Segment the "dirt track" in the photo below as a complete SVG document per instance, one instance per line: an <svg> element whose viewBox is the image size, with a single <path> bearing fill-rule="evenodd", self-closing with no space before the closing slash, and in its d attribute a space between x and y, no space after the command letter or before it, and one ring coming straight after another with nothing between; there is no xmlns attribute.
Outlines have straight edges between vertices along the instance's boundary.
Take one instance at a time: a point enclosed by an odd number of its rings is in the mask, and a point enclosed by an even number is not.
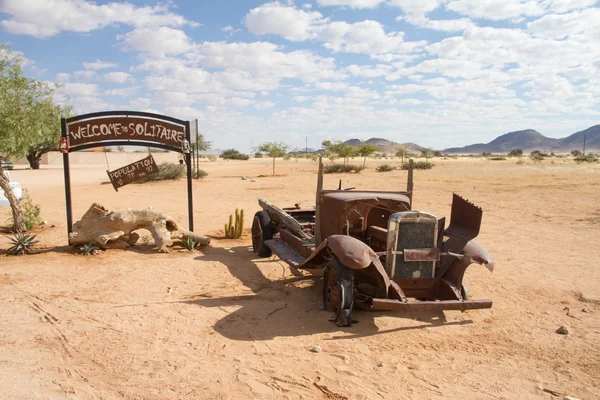
<svg viewBox="0 0 600 400"><path fill-rule="evenodd" d="M434 170L416 172L414 208L443 216L449 213L452 191L456 191L485 209L479 242L489 250L497 262L494 274L474 264L465 277L474 298L492 298L495 304L491 310L429 314L356 313L357 324L350 328L337 328L320 309L321 278L288 267L277 259L257 259L250 250L248 237L243 241L213 240L213 246L196 253L155 254L150 243L130 250L113 250L94 257L76 256L66 245L62 169L16 170L12 174L40 205L48 225L40 231L41 253L23 257L0 256L0 397L7 399L35 398L216 399L264 398L439 399L553 399L543 388L585 399L600 399L600 304L582 302L579 295L600 296L600 165L577 165L571 162L516 165L515 161L437 160ZM278 177L259 177L256 183L239 179L270 173L270 159L245 162L203 163L210 177L194 185L196 231L217 236L234 208L244 208L249 217L258 209L257 198L263 197L281 205L313 205L317 164L310 162L278 161ZM104 165L73 168L74 219L78 219L93 201L110 208L151 206L186 223L186 197L184 181L126 186L116 193L107 181ZM340 178L346 187L392 189L405 186L406 172L376 173L373 168L382 162L368 161L370 168L359 175L327 175L324 187L336 187ZM569 325L572 333L565 337L554 332L561 325ZM9 208L1 208L0 221L8 219ZM321 354L309 351L314 344L323 347ZM0 249L7 248L7 240L0 236ZM592 313L581 312L587 303Z"/></svg>

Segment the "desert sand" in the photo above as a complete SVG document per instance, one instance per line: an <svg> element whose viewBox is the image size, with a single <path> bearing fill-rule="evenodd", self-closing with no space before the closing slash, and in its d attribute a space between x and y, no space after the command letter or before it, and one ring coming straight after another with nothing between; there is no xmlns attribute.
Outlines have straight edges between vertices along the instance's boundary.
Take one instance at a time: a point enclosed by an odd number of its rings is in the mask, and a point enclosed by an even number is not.
<svg viewBox="0 0 600 400"><path fill-rule="evenodd" d="M600 205L600 165L580 165L561 159L517 165L516 160L490 161L479 159L435 160L435 169L415 172L414 208L447 217L453 192L459 193L484 209L483 223L478 241L492 253L497 267L492 275L479 264L468 268L465 279L473 298L493 298L493 309L456 312L407 314L356 312L353 317L360 322L348 328L338 328L321 309L321 276L292 269L275 257L260 260L252 253L248 232L243 240L222 240L223 225L236 207L245 209L247 229L262 197L282 206L314 206L317 165L309 160L277 161L277 177L257 177L271 173L271 159L201 163L210 176L194 183L195 231L215 237L211 246L190 254L175 246L169 254L156 254L151 241L126 250L110 250L96 256L82 256L67 245L62 168L48 166L38 171L16 169L11 176L29 190L48 224L36 230L40 241L38 254L16 257L0 255L0 398L5 399L319 399L551 399L569 395L584 399L600 399ZM72 167L74 220L79 219L93 201L113 210L128 207L152 207L187 223L185 181L130 185L114 192L102 164ZM388 161L368 160L368 169L359 174L325 175L325 188L335 188L340 178L345 186L391 190L405 187L406 172L377 173L374 167ZM561 324L570 327L569 336L554 333ZM0 208L0 222L9 218L9 207ZM8 240L0 235L0 250L8 248ZM322 352L310 352L312 346L321 346ZM255 183L241 177L258 178Z"/></svg>

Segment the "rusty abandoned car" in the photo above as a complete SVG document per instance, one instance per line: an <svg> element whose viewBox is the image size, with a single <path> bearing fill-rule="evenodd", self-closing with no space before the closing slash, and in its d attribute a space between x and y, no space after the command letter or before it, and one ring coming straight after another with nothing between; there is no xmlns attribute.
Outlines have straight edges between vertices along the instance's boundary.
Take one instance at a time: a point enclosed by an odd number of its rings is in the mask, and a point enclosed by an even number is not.
<svg viewBox="0 0 600 400"><path fill-rule="evenodd" d="M323 167L320 159L315 209L295 207L282 209L260 198L259 203L263 210L256 213L252 225L252 242L254 251L260 256L267 257L274 253L291 266L304 269L324 268L323 299L325 309L333 312L337 326L351 326L353 309L408 311L461 310L491 308L492 300L469 300L467 290L462 282L466 268L473 263L483 264L492 272L494 266L492 258L484 248L472 240L478 236L482 217L482 210L459 196L453 195L450 222L447 228L445 218L437 219L434 215L412 209L413 185L412 159L409 163L407 190L397 192L354 190L345 190L340 187L336 190L323 190Z"/></svg>

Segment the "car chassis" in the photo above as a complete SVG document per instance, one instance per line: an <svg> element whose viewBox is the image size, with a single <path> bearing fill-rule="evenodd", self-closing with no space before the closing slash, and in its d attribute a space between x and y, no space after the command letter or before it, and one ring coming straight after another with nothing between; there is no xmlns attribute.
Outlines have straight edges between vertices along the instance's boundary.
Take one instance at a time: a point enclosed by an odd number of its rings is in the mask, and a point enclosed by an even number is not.
<svg viewBox="0 0 600 400"><path fill-rule="evenodd" d="M259 205L264 209L255 214L252 225L252 242L254 251L260 256L267 257L274 253L291 266L303 269L315 269L324 268L323 299L325 309L333 312L337 326L350 326L353 308L372 310L413 311L459 310L491 308L492 300L469 300L467 288L462 283L466 268L473 263L485 265L492 272L494 267L492 257L484 248L473 240L479 233L483 210L454 193L449 227L445 227L445 218L437 219L434 215L412 209L413 181L413 161L409 160L407 191L393 192L342 189L341 184L337 190L323 190L323 164L320 158L315 209L304 209L298 206L282 209L260 198Z"/></svg>

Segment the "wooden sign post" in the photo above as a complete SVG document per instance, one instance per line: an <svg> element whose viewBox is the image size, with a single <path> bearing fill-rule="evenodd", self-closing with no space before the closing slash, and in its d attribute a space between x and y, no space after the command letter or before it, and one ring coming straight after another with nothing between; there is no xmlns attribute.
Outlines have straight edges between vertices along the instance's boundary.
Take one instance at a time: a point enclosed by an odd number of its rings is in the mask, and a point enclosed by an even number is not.
<svg viewBox="0 0 600 400"><path fill-rule="evenodd" d="M183 154L187 169L188 214L189 222L189 230L193 231L192 167L190 151L190 122L158 114L133 111L112 111L86 114L61 120L61 150L63 157L68 234L73 231L70 176L69 153L96 147L113 146L138 146L158 148L177 152ZM108 173L115 190L142 177L151 173L155 173L159 170L151 156Z"/></svg>

